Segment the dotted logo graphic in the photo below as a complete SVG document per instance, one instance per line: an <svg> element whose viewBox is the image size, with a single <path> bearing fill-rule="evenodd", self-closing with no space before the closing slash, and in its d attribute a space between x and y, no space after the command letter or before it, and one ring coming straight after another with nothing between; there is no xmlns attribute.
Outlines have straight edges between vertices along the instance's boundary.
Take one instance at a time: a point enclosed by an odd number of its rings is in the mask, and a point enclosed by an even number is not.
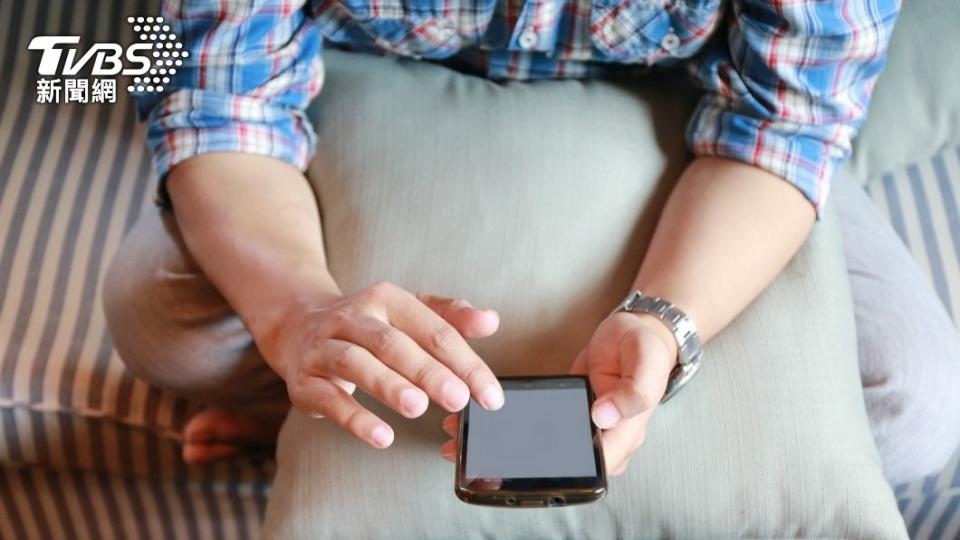
<svg viewBox="0 0 960 540"><path fill-rule="evenodd" d="M183 45L172 31L169 25L165 24L162 17L140 17L127 17L127 22L133 26L133 30L139 38L139 42L148 44L152 46L150 67L147 73L133 78L131 85L127 86L127 90L132 93L140 93L163 92L164 86L168 84L189 55L188 51L183 49Z"/></svg>

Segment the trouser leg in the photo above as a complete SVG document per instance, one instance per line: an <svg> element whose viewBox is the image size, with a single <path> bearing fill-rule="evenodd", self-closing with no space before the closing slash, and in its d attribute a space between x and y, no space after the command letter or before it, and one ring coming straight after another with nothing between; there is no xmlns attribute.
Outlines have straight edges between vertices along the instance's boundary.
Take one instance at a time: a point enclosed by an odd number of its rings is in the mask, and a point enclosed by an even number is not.
<svg viewBox="0 0 960 540"><path fill-rule="evenodd" d="M860 366L868 415L888 480L896 484L939 472L960 444L960 430L957 423L960 412L960 335L941 302L904 244L866 193L850 179L840 177L835 183L833 201L837 209L855 307Z"/></svg>
<svg viewBox="0 0 960 540"><path fill-rule="evenodd" d="M201 270L189 253L171 212L149 206L122 243L110 266L104 282L103 300L109 329L119 355L134 374L157 386L194 401L245 412L275 416L283 414L289 407L283 381L266 365L242 321Z"/></svg>

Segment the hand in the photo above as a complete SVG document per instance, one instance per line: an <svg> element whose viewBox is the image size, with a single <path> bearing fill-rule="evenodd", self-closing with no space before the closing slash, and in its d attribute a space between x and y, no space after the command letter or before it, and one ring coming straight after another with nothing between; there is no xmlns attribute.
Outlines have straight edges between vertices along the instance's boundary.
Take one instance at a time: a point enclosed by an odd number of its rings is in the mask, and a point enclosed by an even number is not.
<svg viewBox="0 0 960 540"><path fill-rule="evenodd" d="M655 407L664 394L669 374L676 363L677 353L676 342L672 334L663 323L651 316L631 313L615 313L602 322L588 344L575 359L569 372L589 376L591 385L597 397L591 411L592 420L601 429L607 473L615 476L624 472L632 454L643 443L647 423ZM450 414L443 419L443 429L452 438L441 446L441 457L455 463L458 445L459 414Z"/></svg>
<svg viewBox="0 0 960 540"><path fill-rule="evenodd" d="M620 312L611 315L601 323L588 344L577 356L571 368L571 373L588 375L596 397L590 413L594 423L601 429L606 468L609 475L616 476L624 472L632 455L643 444L649 419L664 393L670 372L676 364L677 346L673 335L661 321L650 315Z"/></svg>
<svg viewBox="0 0 960 540"><path fill-rule="evenodd" d="M410 293L393 284L379 283L347 296L321 299L314 304L294 309L267 335L257 340L268 362L284 378L293 405L310 416L327 418L362 440L378 448L385 448L393 442L394 434L390 426L355 400L351 394L357 386L407 418L419 417L428 407L428 397L449 411L458 411L466 405L471 395L486 408L493 410L501 408L504 401L502 388L493 373L465 341L464 337L484 337L496 332L499 321L496 312L474 308L466 301Z"/></svg>

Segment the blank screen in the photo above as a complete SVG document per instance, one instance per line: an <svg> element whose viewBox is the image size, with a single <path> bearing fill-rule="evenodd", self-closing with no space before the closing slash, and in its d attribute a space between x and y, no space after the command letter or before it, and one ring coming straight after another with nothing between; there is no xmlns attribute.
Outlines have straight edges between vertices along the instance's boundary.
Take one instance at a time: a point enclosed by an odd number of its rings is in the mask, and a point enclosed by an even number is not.
<svg viewBox="0 0 960 540"><path fill-rule="evenodd" d="M505 405L498 411L487 411L471 400L470 404L465 471L467 478L519 478L592 477L597 475L590 424L588 399L586 388L519 389L505 389Z"/></svg>

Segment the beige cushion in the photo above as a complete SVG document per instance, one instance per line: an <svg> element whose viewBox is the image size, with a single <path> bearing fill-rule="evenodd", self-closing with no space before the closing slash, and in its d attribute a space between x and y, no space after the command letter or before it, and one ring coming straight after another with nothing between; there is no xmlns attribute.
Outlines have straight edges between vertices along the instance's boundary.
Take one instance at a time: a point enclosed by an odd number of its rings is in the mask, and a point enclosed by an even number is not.
<svg viewBox="0 0 960 540"><path fill-rule="evenodd" d="M475 346L498 374L562 373L600 320L626 292L642 256L663 197L686 160L682 134L690 100L677 90L650 91L660 80L628 86L595 81L500 85L431 65L329 51L327 84L314 111L321 140L319 155L310 172L320 200L332 271L347 292L384 278L410 288L461 297L501 311L501 331ZM267 514L265 537L514 538L805 536L883 539L906 537L893 495L885 482L867 424L857 370L852 308L833 214L829 212L783 275L726 331L708 345L702 373L678 397L655 414L647 440L624 476L612 479L608 496L598 504L560 509L493 509L468 506L453 494L453 466L440 458L442 412L433 407L421 420L407 421L366 397L361 398L396 427L396 442L388 451L372 450L326 422L292 412L280 436L277 473Z"/></svg>
<svg viewBox="0 0 960 540"><path fill-rule="evenodd" d="M957 67L957 52L960 48L960 34L957 30L957 23L960 19L960 3L955 0L925 0L917 2L904 2L890 44L886 69L881 75L873 94L867 119L854 143L854 152L846 168L860 182L878 181L882 174L902 167L911 162L931 156L947 145L960 143L960 71Z"/></svg>

